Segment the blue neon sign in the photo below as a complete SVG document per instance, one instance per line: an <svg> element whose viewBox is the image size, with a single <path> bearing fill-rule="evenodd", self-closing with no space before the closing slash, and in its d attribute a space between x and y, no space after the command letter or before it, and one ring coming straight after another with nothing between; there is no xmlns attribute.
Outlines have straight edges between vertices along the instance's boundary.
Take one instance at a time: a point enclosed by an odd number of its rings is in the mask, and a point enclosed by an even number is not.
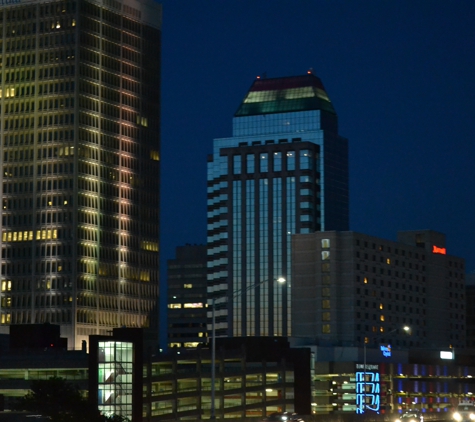
<svg viewBox="0 0 475 422"><path fill-rule="evenodd" d="M356 414L363 414L367 410L379 413L380 409L380 376L379 372L372 370L368 370L365 372L356 372Z"/></svg>
<svg viewBox="0 0 475 422"><path fill-rule="evenodd" d="M391 345L387 344L389 345L380 345L380 349L384 357L391 357Z"/></svg>

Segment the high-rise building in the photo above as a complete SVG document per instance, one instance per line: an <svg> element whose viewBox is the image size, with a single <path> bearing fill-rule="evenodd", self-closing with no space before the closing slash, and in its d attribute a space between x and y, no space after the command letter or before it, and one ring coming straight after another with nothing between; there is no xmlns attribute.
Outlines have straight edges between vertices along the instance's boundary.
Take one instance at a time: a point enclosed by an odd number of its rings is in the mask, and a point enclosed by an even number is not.
<svg viewBox="0 0 475 422"><path fill-rule="evenodd" d="M216 335L251 336L291 335L290 304L290 280L291 236L296 233L309 233L321 230L348 230L348 151L347 140L338 135L337 115L320 79L310 73L302 76L277 78L259 78L255 80L234 116L232 138L214 139L213 153L208 162L208 305L215 301ZM273 281L282 276L288 281L280 286Z"/></svg>
<svg viewBox="0 0 475 422"><path fill-rule="evenodd" d="M154 1L121 0L48 0L4 2L0 9L1 47L0 118L2 199L1 216L1 295L0 328L7 329L9 324L40 323L49 322L61 325L61 335L68 338L68 347L76 347L91 334L106 334L118 326L141 327L150 326L150 312L155 311L158 293L159 186L160 66L161 9Z"/></svg>
<svg viewBox="0 0 475 422"><path fill-rule="evenodd" d="M167 284L168 310L167 314L168 336L168 347L185 347L194 348L206 341L207 330L206 323L207 282L206 245L187 245L176 248L176 255L175 259L167 261Z"/></svg>
<svg viewBox="0 0 475 422"><path fill-rule="evenodd" d="M292 240L293 295L292 314L294 336L317 339L317 344L335 346L360 346L364 344L373 347L388 343L395 347L436 349L447 350L464 348L466 344L466 325L465 268L464 259L447 254L445 235L428 230L398 232L397 242L354 232L338 232L334 231L295 235Z"/></svg>

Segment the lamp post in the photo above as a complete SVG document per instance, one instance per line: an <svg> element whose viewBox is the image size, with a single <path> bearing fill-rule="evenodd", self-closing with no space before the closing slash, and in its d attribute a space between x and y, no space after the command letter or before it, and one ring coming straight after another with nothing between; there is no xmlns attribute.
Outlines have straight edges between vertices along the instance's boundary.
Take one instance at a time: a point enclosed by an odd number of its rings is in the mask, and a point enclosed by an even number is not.
<svg viewBox="0 0 475 422"><path fill-rule="evenodd" d="M212 338L211 369L211 410L210 419L216 419L215 410L215 381L216 375L215 371L216 357L216 346L215 323L215 305L216 297L212 297ZM261 281L254 283L244 288L234 291L230 299L232 299L240 295L269 281L271 279L266 279ZM283 284L287 281L283 276L272 280L279 283ZM225 297L224 295L219 297Z"/></svg>
<svg viewBox="0 0 475 422"><path fill-rule="evenodd" d="M391 367L390 378L390 388L391 392L390 397L390 411L391 413L394 407L393 402L394 398L393 391L393 378L392 374L394 369L392 368ZM405 333L410 334L412 328L406 325L402 327L402 329ZM390 334L396 332L400 330L400 327L397 327L386 334Z"/></svg>
<svg viewBox="0 0 475 422"><path fill-rule="evenodd" d="M364 413L367 406L366 405L366 338L365 336L363 340L364 346L364 366L363 370L364 370L363 391L363 409L362 413ZM402 327L398 327L388 332L387 335L391 334L398 331L402 328L403 332L410 333L411 328L406 325ZM391 396L391 408L392 406L392 394Z"/></svg>

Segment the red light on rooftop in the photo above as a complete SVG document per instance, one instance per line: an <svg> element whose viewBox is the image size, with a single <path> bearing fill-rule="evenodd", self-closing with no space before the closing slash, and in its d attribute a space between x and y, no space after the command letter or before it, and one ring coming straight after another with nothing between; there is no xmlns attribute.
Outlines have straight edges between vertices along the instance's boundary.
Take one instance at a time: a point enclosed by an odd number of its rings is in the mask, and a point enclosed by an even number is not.
<svg viewBox="0 0 475 422"><path fill-rule="evenodd" d="M446 248L444 248L433 245L432 253L437 254L441 254L445 255L446 253Z"/></svg>

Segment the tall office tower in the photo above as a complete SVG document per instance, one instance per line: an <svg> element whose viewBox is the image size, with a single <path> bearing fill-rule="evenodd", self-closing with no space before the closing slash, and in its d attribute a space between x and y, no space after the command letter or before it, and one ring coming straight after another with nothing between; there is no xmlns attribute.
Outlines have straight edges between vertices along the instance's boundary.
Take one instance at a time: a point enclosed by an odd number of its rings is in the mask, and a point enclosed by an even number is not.
<svg viewBox="0 0 475 422"><path fill-rule="evenodd" d="M208 161L208 306L215 300L216 335L245 336L251 335L262 336L291 335L290 302L291 267L290 262L291 236L296 233L308 233L321 230L346 230L348 226L348 141L338 135L337 115L319 78L310 73L302 76L255 80L234 116L233 123L233 137L214 140L213 154ZM286 279L286 284L278 285L273 281L281 276Z"/></svg>
<svg viewBox="0 0 475 422"><path fill-rule="evenodd" d="M207 329L206 324L207 273L206 256L206 245L187 245L176 248L176 258L167 261L168 313L168 347L195 348L200 344L206 342Z"/></svg>
<svg viewBox="0 0 475 422"><path fill-rule="evenodd" d="M293 334L297 337L318 338L319 345L348 346L361 346L365 344L373 347L388 343L395 347L464 348L466 343L466 330L465 267L463 259L447 254L445 235L429 230L399 232L397 242L354 232L323 232L293 236L292 260L293 288L292 308ZM410 328L408 334L403 329L404 325Z"/></svg>
<svg viewBox="0 0 475 422"><path fill-rule="evenodd" d="M159 181L159 138L161 9L153 1L81 0L44 1L10 1L0 8L1 48L0 119L2 203L1 212L1 294L0 327L6 329L9 324L40 323L50 322L60 324L62 337L68 337L68 347L76 347L91 334L106 334L115 326L141 327L150 325L150 312L154 310L158 295Z"/></svg>

